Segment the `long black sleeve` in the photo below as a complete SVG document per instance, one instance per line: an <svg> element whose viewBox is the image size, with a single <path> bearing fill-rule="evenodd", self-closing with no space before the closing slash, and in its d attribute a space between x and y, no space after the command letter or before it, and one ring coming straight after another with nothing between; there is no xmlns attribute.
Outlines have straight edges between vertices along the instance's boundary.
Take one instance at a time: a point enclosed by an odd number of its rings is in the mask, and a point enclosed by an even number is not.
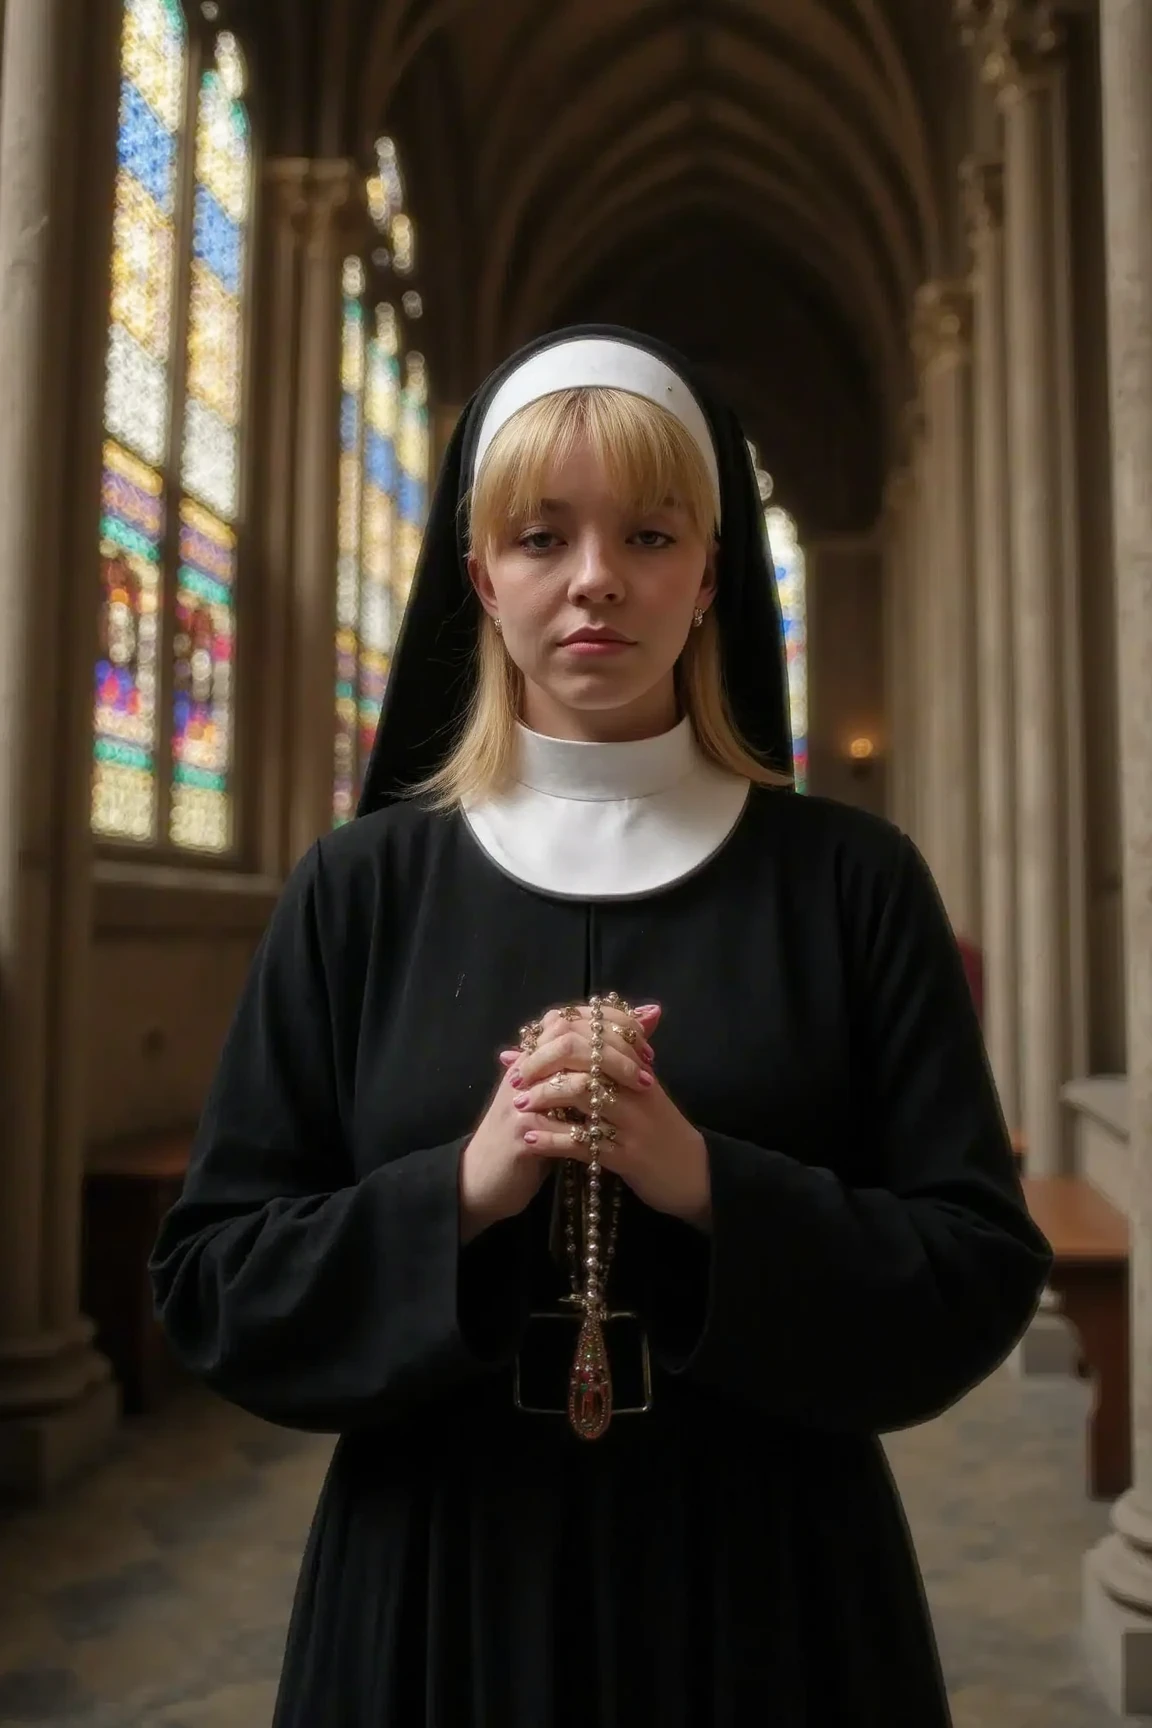
<svg viewBox="0 0 1152 1728"><path fill-rule="evenodd" d="M1027 1213L960 957L930 875L910 841L900 837L884 894L850 909L857 974L851 983L853 1026L861 1061L861 1132L877 1147L876 1169L859 1187L783 1153L704 1129L713 1186L711 1237L661 1219L659 1261L663 1286L655 1329L669 1366L696 1381L779 1413L781 1420L830 1430L880 1432L914 1424L942 1412L1001 1363L1031 1320L1051 1266L1051 1251Z"/></svg>
<svg viewBox="0 0 1152 1728"><path fill-rule="evenodd" d="M236 1404L284 1425L331 1432L386 1420L392 1413L479 1376L511 1354L518 1328L521 1232L514 1224L489 1231L463 1251L459 1244L458 1167L464 1139L410 1151L356 1180L342 1126L331 996L317 932L315 848L292 875L252 965L200 1124L182 1196L163 1223L150 1266L158 1313L174 1350L191 1370Z"/></svg>

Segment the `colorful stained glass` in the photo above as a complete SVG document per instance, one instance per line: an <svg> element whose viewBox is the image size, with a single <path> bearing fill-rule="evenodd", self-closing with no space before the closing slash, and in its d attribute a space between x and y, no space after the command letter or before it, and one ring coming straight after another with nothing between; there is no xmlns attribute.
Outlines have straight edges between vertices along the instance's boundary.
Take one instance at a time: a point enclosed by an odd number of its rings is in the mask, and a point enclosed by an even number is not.
<svg viewBox="0 0 1152 1728"><path fill-rule="evenodd" d="M418 559L426 516L429 469L429 442L427 373L423 356L414 351L407 356L402 396L398 445L399 461L398 514L394 585L401 610L406 605Z"/></svg>
<svg viewBox="0 0 1152 1728"><path fill-rule="evenodd" d="M391 241L394 268L401 274L410 274L415 266L415 230L411 219L406 213L399 213L392 218L389 231Z"/></svg>
<svg viewBox="0 0 1152 1728"><path fill-rule="evenodd" d="M400 421L399 329L394 308L385 303L376 308L375 331L367 351L363 477L363 504L360 599L358 632L360 645L359 722L361 761L366 761L378 723L401 610L393 586L397 480L397 443Z"/></svg>
<svg viewBox="0 0 1152 1728"><path fill-rule="evenodd" d="M336 607L336 674L334 786L334 823L340 825L354 814L358 785L359 752L358 733L360 548L361 544L363 432L366 355L363 296L366 276L359 259L349 258L344 265L339 442Z"/></svg>
<svg viewBox="0 0 1152 1728"><path fill-rule="evenodd" d="M146 842L156 837L157 690L164 508L162 466L167 455L175 268L175 223L187 58L185 20L178 0L124 0L120 64L121 80L113 220L110 321L106 358L104 466L100 542L101 581L100 648L96 669L92 827L100 836Z"/></svg>
<svg viewBox="0 0 1152 1728"><path fill-rule="evenodd" d="M386 232L393 216L402 209L404 200L403 186L395 143L389 136L378 138L376 145L377 173L367 181L367 197L370 215L382 232Z"/></svg>
<svg viewBox="0 0 1152 1728"><path fill-rule="evenodd" d="M121 51L121 86L113 230L111 323L106 362L105 425L110 434L152 464L163 462L167 438L170 345L175 281L175 218L186 53L184 19L176 0L126 0Z"/></svg>
<svg viewBox="0 0 1152 1728"><path fill-rule="evenodd" d="M240 96L242 76L234 38L222 36L218 43L216 67L202 74L197 112L192 276L190 285L188 370L181 475L187 490L230 523L237 517L239 488L239 440L244 340L243 289L251 176L251 147L247 114Z"/></svg>
<svg viewBox="0 0 1152 1728"><path fill-rule="evenodd" d="M231 842L231 803L227 776L231 767L234 627L233 591L235 576L236 536L228 526L188 498L181 504L174 651L171 838L179 846L212 851L226 850Z"/></svg>
<svg viewBox="0 0 1152 1728"><path fill-rule="evenodd" d="M799 542L796 523L786 511L773 507L765 512L769 541L772 549L784 628L796 788L803 793L807 785L808 749L807 646L806 635L806 568L804 554Z"/></svg>
<svg viewBox="0 0 1152 1728"><path fill-rule="evenodd" d="M233 590L240 479L239 451L245 332L243 298L251 176L251 150L248 117L242 101L243 70L234 38L223 33L217 40L216 65L202 74L197 106L192 258L189 289L187 374L180 476L186 495L181 507L180 555L173 648L173 710L171 840L184 848L225 851L232 842L231 771L234 638Z"/></svg>
<svg viewBox="0 0 1152 1728"><path fill-rule="evenodd" d="M111 440L105 442L100 543L101 601L99 620L100 643L95 676L94 750L95 756L92 794L92 826L100 835L146 841L155 837L156 809L155 755L157 708L157 663L161 551L164 529L162 485L154 471Z"/></svg>

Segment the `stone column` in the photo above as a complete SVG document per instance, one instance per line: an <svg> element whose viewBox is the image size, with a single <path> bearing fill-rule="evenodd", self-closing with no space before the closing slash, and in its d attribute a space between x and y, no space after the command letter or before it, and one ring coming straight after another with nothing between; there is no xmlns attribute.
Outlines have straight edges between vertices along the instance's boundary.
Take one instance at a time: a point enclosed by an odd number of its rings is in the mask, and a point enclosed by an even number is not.
<svg viewBox="0 0 1152 1728"><path fill-rule="evenodd" d="M1078 602L1079 587L1071 368L1073 337L1070 303L1065 70L1057 8L1040 0L965 0L961 10L987 79L997 90L1004 126L1005 279L1016 748L1017 911L1020 1018L1020 1115L1032 1173L1051 1174L1069 1167L1072 1131L1061 1104L1061 1086L1086 1063L1087 995Z"/></svg>
<svg viewBox="0 0 1152 1728"><path fill-rule="evenodd" d="M1113 1708L1125 1714L1152 1714L1152 106L1152 11L1145 0L1101 0L1104 161L1120 698L1120 759L1124 841L1124 902L1128 1009L1133 1487L1112 1509L1113 1532L1086 1556L1084 1576L1086 1642L1095 1673Z"/></svg>
<svg viewBox="0 0 1152 1728"><path fill-rule="evenodd" d="M258 789L259 866L268 877L281 878L292 862L288 833L294 775L290 741L293 729L294 681L290 664L293 629L295 558L295 521L291 501L296 493L302 254L308 230L310 161L305 158L270 158L264 172L268 238L265 316L266 352L277 357L277 363L265 367L259 423L264 429L260 460L265 605L263 609L264 651L261 657L261 770Z"/></svg>
<svg viewBox="0 0 1152 1728"><path fill-rule="evenodd" d="M921 403L917 401L909 405L904 416L911 486L911 495L906 537L907 576L907 638L912 662L906 699L910 718L907 780L907 831L926 855L929 846L928 817L931 766L928 745L928 720L932 699L930 670L929 611L928 499L931 494L931 452Z"/></svg>
<svg viewBox="0 0 1152 1728"><path fill-rule="evenodd" d="M332 822L335 724L335 600L342 265L346 251L360 238L361 204L357 197L360 178L354 163L341 160L309 160L302 182L304 235L300 301L299 379L293 508L294 590L290 698L292 779L288 829L289 861L295 861Z"/></svg>
<svg viewBox="0 0 1152 1728"><path fill-rule="evenodd" d="M929 620L927 670L931 703L922 718L928 736L927 819L925 831L929 860L956 933L978 942L980 931L977 813L978 783L975 683L975 615L971 542L972 488L970 341L970 296L964 284L937 282L924 285L917 295L914 344L920 367L930 463L929 508L925 541L928 561L925 577Z"/></svg>
<svg viewBox="0 0 1152 1728"><path fill-rule="evenodd" d="M989 1057L1007 1121L1014 1130L1019 1124L1019 1037L1015 815L1015 730L1006 366L1002 166L998 162L970 160L962 173L972 247L975 517L974 585L976 598L984 1031Z"/></svg>
<svg viewBox="0 0 1152 1728"><path fill-rule="evenodd" d="M911 631L910 588L915 575L910 552L915 492L911 470L903 465L892 472L885 492L883 601L884 627L884 679L887 731L886 759L889 818L907 831L910 825L912 750L915 727L912 682L915 665Z"/></svg>
<svg viewBox="0 0 1152 1728"><path fill-rule="evenodd" d="M60 119L78 99L78 72L67 0L7 0L0 79L0 373L5 389L0 426L0 952L0 1492L28 1497L45 1492L104 1439L116 1422L117 1400L107 1363L91 1346L92 1328L78 1312L79 1210L83 1157L83 1040L76 1027L89 935L90 858L87 789L90 766L90 667L82 698L58 620L74 617L57 506L66 470L60 429L67 419L58 286L69 266L73 183L59 166ZM79 726L82 699L88 726Z"/></svg>

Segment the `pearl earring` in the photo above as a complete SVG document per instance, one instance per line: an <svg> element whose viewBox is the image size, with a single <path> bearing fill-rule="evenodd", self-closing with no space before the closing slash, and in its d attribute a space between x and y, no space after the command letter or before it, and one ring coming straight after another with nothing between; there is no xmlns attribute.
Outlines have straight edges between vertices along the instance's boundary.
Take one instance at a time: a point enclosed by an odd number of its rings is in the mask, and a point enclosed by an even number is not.
<svg viewBox="0 0 1152 1728"><path fill-rule="evenodd" d="M695 628L699 628L703 625L705 618L705 613L703 609L698 607L694 610L693 617L693 624Z"/></svg>

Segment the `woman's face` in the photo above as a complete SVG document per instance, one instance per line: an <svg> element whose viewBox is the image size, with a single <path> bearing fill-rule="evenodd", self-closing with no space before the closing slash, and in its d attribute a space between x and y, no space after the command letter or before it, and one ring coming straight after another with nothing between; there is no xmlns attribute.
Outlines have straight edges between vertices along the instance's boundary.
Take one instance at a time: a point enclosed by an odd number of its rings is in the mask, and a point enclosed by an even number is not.
<svg viewBox="0 0 1152 1728"><path fill-rule="evenodd" d="M694 609L710 605L715 585L715 554L674 501L644 515L622 506L588 446L579 444L548 478L542 510L469 560L470 575L486 611L500 620L505 647L525 678L524 724L546 736L620 742L659 734L677 722L673 669L692 627Z"/></svg>

